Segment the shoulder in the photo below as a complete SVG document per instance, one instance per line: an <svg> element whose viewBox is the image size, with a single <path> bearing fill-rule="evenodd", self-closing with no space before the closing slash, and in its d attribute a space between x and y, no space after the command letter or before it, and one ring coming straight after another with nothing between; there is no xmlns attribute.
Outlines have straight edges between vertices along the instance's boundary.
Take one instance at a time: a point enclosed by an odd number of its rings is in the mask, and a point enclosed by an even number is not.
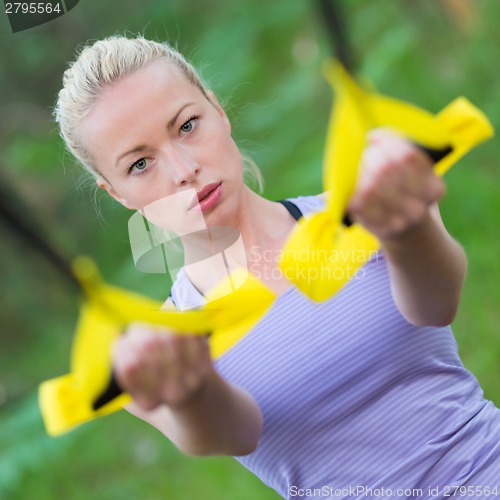
<svg viewBox="0 0 500 500"><path fill-rule="evenodd" d="M301 196L291 198L287 198L287 200L295 204L301 211L305 215L309 213L313 213L324 209L326 204L326 193L322 193L317 195Z"/></svg>
<svg viewBox="0 0 500 500"><path fill-rule="evenodd" d="M206 301L202 295L194 286L187 276L183 268L181 268L174 281L170 291L170 296L166 303L169 302L177 309L182 311L190 309L198 308L206 304Z"/></svg>
<svg viewBox="0 0 500 500"><path fill-rule="evenodd" d="M328 192L325 192L315 195L315 197L322 201L323 204L326 204L328 195Z"/></svg>

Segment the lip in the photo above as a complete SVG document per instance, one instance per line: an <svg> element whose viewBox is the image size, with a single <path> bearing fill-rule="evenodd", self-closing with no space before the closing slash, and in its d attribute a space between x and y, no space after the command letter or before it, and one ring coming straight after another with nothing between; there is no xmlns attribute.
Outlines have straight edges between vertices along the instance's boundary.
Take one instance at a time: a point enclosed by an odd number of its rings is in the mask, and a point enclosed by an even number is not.
<svg viewBox="0 0 500 500"><path fill-rule="evenodd" d="M205 186L199 191L196 193L196 197L192 205L189 210L200 210L203 212L210 210L217 205L222 195L222 181L217 183L212 183Z"/></svg>

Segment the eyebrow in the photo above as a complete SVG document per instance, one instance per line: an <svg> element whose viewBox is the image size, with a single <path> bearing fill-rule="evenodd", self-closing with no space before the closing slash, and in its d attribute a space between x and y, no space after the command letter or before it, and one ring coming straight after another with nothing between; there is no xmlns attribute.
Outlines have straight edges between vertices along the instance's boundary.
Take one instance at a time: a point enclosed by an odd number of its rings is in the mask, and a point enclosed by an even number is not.
<svg viewBox="0 0 500 500"><path fill-rule="evenodd" d="M147 145L141 144L133 148L118 156L114 166L118 166L119 162L125 157L131 154L141 152L147 149ZM181 113L185 110L184 109L196 103L190 102L183 105L169 121L167 124L167 129L170 130L172 129Z"/></svg>

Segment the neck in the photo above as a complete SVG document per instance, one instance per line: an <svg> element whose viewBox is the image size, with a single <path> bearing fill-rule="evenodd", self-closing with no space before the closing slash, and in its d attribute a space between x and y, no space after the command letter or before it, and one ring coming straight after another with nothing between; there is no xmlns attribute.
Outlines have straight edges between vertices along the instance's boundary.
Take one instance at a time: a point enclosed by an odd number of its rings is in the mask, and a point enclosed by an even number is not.
<svg viewBox="0 0 500 500"><path fill-rule="evenodd" d="M185 270L192 282L202 291L206 291L216 284L232 270L245 265L255 275L272 286L266 276L271 275L278 262L278 256L290 232L295 225L295 221L281 204L267 200L255 193L245 186L239 196L237 206L223 227L209 227L207 231L200 232L190 242L183 237L186 265ZM284 290L290 283L281 283L279 291Z"/></svg>
<svg viewBox="0 0 500 500"><path fill-rule="evenodd" d="M268 200L262 197L245 186L237 214L235 218L235 227L240 231L246 251L257 247L263 250L274 248L281 248L284 244L288 235L294 224L293 219L282 205Z"/></svg>
<svg viewBox="0 0 500 500"><path fill-rule="evenodd" d="M245 250L246 264L251 273L279 295L289 288L290 284L281 274L278 268L280 256L285 243L296 222L285 207L281 204L267 200L258 195L248 189L247 197L242 199L240 206L245 208L239 212L238 226Z"/></svg>

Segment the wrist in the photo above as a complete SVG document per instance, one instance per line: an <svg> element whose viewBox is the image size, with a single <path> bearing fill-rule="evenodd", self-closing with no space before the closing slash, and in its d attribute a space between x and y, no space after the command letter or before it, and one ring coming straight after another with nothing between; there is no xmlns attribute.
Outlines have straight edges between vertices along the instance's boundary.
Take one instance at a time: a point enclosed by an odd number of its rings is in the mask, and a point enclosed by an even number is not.
<svg viewBox="0 0 500 500"><path fill-rule="evenodd" d="M168 403L167 405L170 409L172 413L183 414L197 411L200 406L204 404L204 402L210 399L211 395L216 389L221 380L212 366L209 371L201 381L190 392L186 397L174 403Z"/></svg>
<svg viewBox="0 0 500 500"><path fill-rule="evenodd" d="M379 241L383 249L387 251L403 251L407 248L413 248L417 246L421 246L437 227L435 219L431 215L430 210L429 209L421 220L405 229L405 230L399 233L386 237L379 238Z"/></svg>

